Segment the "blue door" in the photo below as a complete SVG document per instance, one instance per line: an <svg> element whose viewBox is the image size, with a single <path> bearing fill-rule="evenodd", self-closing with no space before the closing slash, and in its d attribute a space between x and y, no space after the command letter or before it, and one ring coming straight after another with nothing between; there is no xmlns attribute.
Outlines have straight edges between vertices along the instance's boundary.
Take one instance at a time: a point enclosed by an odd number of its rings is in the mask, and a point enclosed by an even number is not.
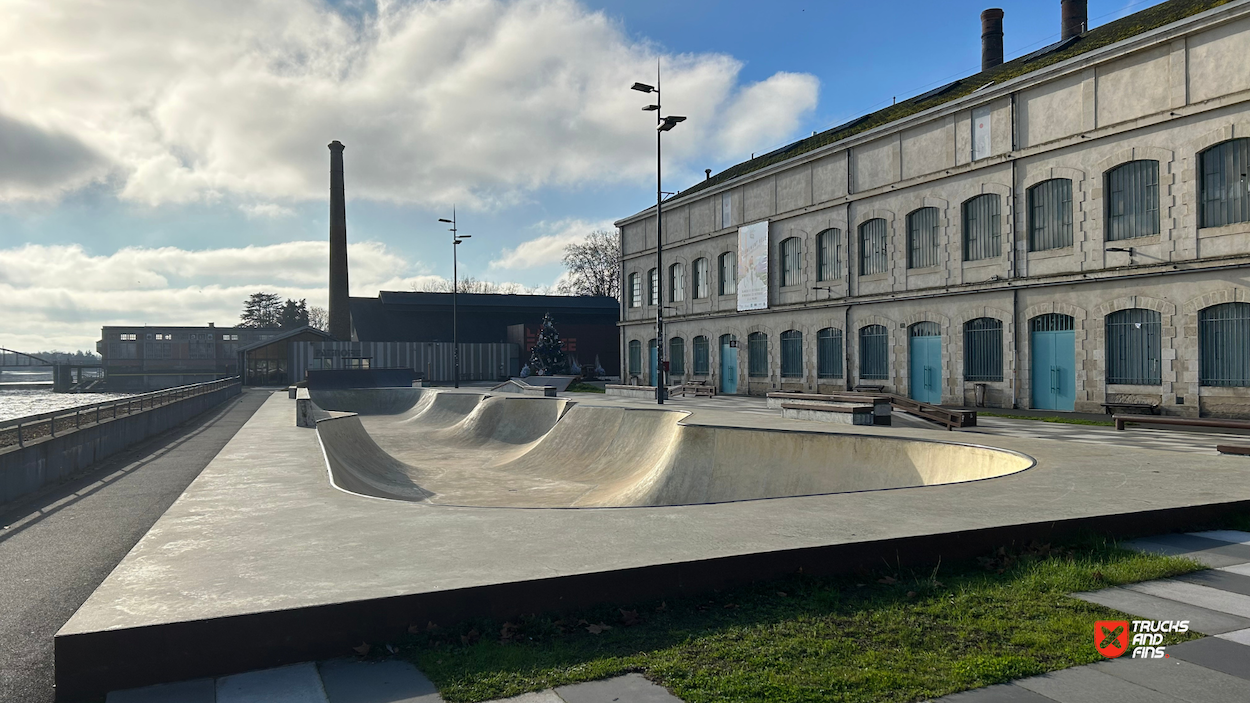
<svg viewBox="0 0 1250 703"><path fill-rule="evenodd" d="M909 379L910 398L917 401L936 405L941 403L941 344L940 329L937 323L929 322L922 322L911 325L909 339L910 372Z"/></svg>
<svg viewBox="0 0 1250 703"><path fill-rule="evenodd" d="M1037 409L1068 411L1074 410L1075 394L1075 338L1073 318L1067 315L1049 314L1036 317L1030 321L1031 361L1031 407Z"/></svg>
<svg viewBox="0 0 1250 703"><path fill-rule="evenodd" d="M730 335L723 335L720 339L720 392L724 394L736 394L738 383L738 356L736 347L730 346L734 338Z"/></svg>
<svg viewBox="0 0 1250 703"><path fill-rule="evenodd" d="M656 386L660 385L658 371L658 352L655 338L649 341L649 385Z"/></svg>

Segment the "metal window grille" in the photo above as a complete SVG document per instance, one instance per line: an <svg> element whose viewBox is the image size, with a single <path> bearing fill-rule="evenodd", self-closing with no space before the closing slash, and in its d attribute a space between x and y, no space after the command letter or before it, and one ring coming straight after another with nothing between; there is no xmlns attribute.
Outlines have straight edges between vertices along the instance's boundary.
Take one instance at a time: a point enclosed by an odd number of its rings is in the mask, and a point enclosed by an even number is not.
<svg viewBox="0 0 1250 703"><path fill-rule="evenodd" d="M684 267L679 263L673 263L669 269L669 278L670 302L679 302L684 300L685 284Z"/></svg>
<svg viewBox="0 0 1250 703"><path fill-rule="evenodd" d="M1109 171L1107 175L1107 241L1115 241L1160 234L1159 186L1159 162L1151 160L1141 160L1124 163Z"/></svg>
<svg viewBox="0 0 1250 703"><path fill-rule="evenodd" d="M930 321L925 321L913 324L909 328L909 336L914 337L928 337L941 335L940 327L938 323Z"/></svg>
<svg viewBox="0 0 1250 703"><path fill-rule="evenodd" d="M817 277L818 281L836 280L841 278L841 230L832 227L817 234L817 260L818 264Z"/></svg>
<svg viewBox="0 0 1250 703"><path fill-rule="evenodd" d="M817 374L819 378L841 378L843 374L843 337L841 329L831 328L826 328L818 331L817 336Z"/></svg>
<svg viewBox="0 0 1250 703"><path fill-rule="evenodd" d="M1161 385L1161 317L1157 311L1133 308L1119 311L1106 316L1106 352L1107 364L1106 383L1113 384Z"/></svg>
<svg viewBox="0 0 1250 703"><path fill-rule="evenodd" d="M1250 138L1240 138L1224 142L1201 153L1202 170L1201 189L1201 227L1216 227L1250 220Z"/></svg>
<svg viewBox="0 0 1250 703"><path fill-rule="evenodd" d="M732 295L736 293L737 270L736 253L731 251L723 253L719 258L719 295Z"/></svg>
<svg viewBox="0 0 1250 703"><path fill-rule="evenodd" d="M638 340L631 340L628 344L628 372L632 375L641 375L642 358L641 342Z"/></svg>
<svg viewBox="0 0 1250 703"><path fill-rule="evenodd" d="M709 339L705 336L696 336L693 341L693 375L708 375L710 367L709 352Z"/></svg>
<svg viewBox="0 0 1250 703"><path fill-rule="evenodd" d="M768 375L768 340L766 334L759 332L748 334L748 375L752 377L764 377Z"/></svg>
<svg viewBox="0 0 1250 703"><path fill-rule="evenodd" d="M1212 306L1199 311L1200 385L1209 386L1241 387L1250 386L1250 303L1235 302Z"/></svg>
<svg viewBox="0 0 1250 703"><path fill-rule="evenodd" d="M647 293L648 305L654 306L658 304L659 298L659 279L657 269L653 268L649 270L648 292Z"/></svg>
<svg viewBox="0 0 1250 703"><path fill-rule="evenodd" d="M708 285L709 266L707 258L700 258L695 260L693 267L693 288L694 298L699 299L707 298L709 294Z"/></svg>
<svg viewBox="0 0 1250 703"><path fill-rule="evenodd" d="M670 374L680 376L685 374L685 350L683 338L678 337L670 338L668 360L670 363Z"/></svg>
<svg viewBox="0 0 1250 703"><path fill-rule="evenodd" d="M1069 247L1073 244L1072 215L1072 180L1059 178L1045 181L1034 186L1028 190L1029 223L1029 243L1030 251L1041 251Z"/></svg>
<svg viewBox="0 0 1250 703"><path fill-rule="evenodd" d="M860 225L860 275L863 276L886 272L888 267L887 252L887 222L883 219L877 218L868 221Z"/></svg>
<svg viewBox="0 0 1250 703"><path fill-rule="evenodd" d="M1069 331L1074 330L1074 317L1057 313L1038 315L1030 320L1030 331L1035 332Z"/></svg>
<svg viewBox="0 0 1250 703"><path fill-rule="evenodd" d="M632 273L629 278L630 282L630 308L637 308L642 306L642 296L640 275L636 273Z"/></svg>
<svg viewBox="0 0 1250 703"><path fill-rule="evenodd" d="M939 223L940 211L934 207L925 207L908 214L908 268L923 268L937 266L939 254Z"/></svg>
<svg viewBox="0 0 1250 703"><path fill-rule="evenodd" d="M803 337L801 332L797 330L789 330L781 333L780 337L781 351L781 376L786 377L803 377Z"/></svg>
<svg viewBox="0 0 1250 703"><path fill-rule="evenodd" d="M1001 321L993 318L978 318L966 322L964 326L964 380L969 381L1003 381L1003 326Z"/></svg>
<svg viewBox="0 0 1250 703"><path fill-rule="evenodd" d="M885 380L889 378L888 329L881 325L869 325L860 329L860 378L868 380Z"/></svg>
<svg viewBox="0 0 1250 703"><path fill-rule="evenodd" d="M800 284L801 270L801 240L797 237L786 238L781 244L782 262L782 286L791 286Z"/></svg>
<svg viewBox="0 0 1250 703"><path fill-rule="evenodd" d="M964 261L973 261L997 257L1001 254L1000 195L990 193L975 197L963 203L964 245Z"/></svg>

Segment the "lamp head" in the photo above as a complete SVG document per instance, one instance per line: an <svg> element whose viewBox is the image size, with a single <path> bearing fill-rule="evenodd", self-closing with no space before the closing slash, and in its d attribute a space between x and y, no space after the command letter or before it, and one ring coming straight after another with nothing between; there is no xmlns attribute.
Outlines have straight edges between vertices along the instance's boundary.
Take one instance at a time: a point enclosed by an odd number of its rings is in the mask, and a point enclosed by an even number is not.
<svg viewBox="0 0 1250 703"><path fill-rule="evenodd" d="M656 111L661 108L657 105L651 104L653 105L648 105L641 108L644 111Z"/></svg>
<svg viewBox="0 0 1250 703"><path fill-rule="evenodd" d="M657 126L657 131L668 131L674 128L677 124L686 120L686 116L668 116L663 118L661 124Z"/></svg>
<svg viewBox="0 0 1250 703"><path fill-rule="evenodd" d="M439 222L448 223L453 223L452 220L447 219L443 218L439 218L438 220Z"/></svg>
<svg viewBox="0 0 1250 703"><path fill-rule="evenodd" d="M641 92L648 93L656 92L656 89L652 86L638 82L635 82L630 89Z"/></svg>

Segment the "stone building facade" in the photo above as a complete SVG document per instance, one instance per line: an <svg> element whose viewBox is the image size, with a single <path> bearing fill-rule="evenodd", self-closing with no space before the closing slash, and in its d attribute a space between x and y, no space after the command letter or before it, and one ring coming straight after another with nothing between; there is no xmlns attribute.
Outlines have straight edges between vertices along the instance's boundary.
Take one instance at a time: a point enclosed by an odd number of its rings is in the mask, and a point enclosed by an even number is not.
<svg viewBox="0 0 1250 703"><path fill-rule="evenodd" d="M727 392L760 394L777 389L827 391L868 384L946 404L973 405L979 391L988 406L1100 412L1106 402L1158 403L1165 414L1250 417L1250 124L1250 2L1241 0L1214 7L1011 77L860 133L753 168L751 161L671 198L664 206L663 272L656 272L655 208L621 220L622 257L621 350L625 376L647 385L656 383L647 352L655 337L655 302L649 288L658 277L665 307L665 349L676 351L669 383L705 379ZM720 258L738 254L739 227L768 222L768 305L764 310L741 311Z"/></svg>

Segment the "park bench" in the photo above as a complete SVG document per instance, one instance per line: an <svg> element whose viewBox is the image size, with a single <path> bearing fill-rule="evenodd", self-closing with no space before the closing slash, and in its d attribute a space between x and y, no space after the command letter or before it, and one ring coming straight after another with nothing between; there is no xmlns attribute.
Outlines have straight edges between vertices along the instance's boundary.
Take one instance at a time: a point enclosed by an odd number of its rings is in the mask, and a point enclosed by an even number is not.
<svg viewBox="0 0 1250 703"><path fill-rule="evenodd" d="M1178 426L1201 427L1244 430L1250 430L1250 421L1229 419L1201 418L1191 418L1167 416L1127 415L1113 415L1116 430L1124 430L1127 424L1171 425Z"/></svg>
<svg viewBox="0 0 1250 703"><path fill-rule="evenodd" d="M1106 414L1126 414L1155 415L1159 414L1160 405L1156 403L1109 402L1101 404L1105 409Z"/></svg>
<svg viewBox="0 0 1250 703"><path fill-rule="evenodd" d="M684 396L693 395L696 397L714 397L716 394L715 387L704 381L682 383L671 395L680 395Z"/></svg>
<svg viewBox="0 0 1250 703"><path fill-rule="evenodd" d="M883 385L867 385L861 384L853 387L853 392L868 392L879 393L884 392L885 386Z"/></svg>
<svg viewBox="0 0 1250 703"><path fill-rule="evenodd" d="M1250 446L1240 445L1217 445L1216 448L1220 454L1231 455L1250 456Z"/></svg>
<svg viewBox="0 0 1250 703"><path fill-rule="evenodd" d="M849 404L837 405L818 403L787 402L781 404L782 416L788 419L803 419L861 425L874 425L874 410L872 405L853 405Z"/></svg>

